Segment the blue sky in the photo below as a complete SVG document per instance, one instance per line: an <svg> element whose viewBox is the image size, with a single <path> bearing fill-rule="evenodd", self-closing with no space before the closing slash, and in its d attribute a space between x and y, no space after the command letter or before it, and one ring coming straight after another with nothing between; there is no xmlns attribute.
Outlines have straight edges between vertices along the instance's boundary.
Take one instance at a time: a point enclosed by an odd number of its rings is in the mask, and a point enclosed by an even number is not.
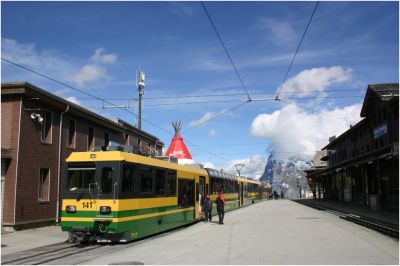
<svg viewBox="0 0 400 266"><path fill-rule="evenodd" d="M397 2L320 2L307 33L280 95L286 102L263 101L247 103L229 111L233 107L240 105L247 96L239 81L202 7L200 2L2 2L2 56L92 94L120 105L127 105L130 98L136 104L135 72L140 68L146 72L146 85L143 105L143 118L172 133L171 122L180 120L184 122L183 135L195 161L214 167L233 171L232 163L246 163L243 173L253 176L261 175L269 152L274 150L280 158L296 155L310 159L315 151L326 145L329 135L338 135L360 119L359 114L367 84L398 82L399 64L399 8ZM315 2L204 2L252 99L275 97L315 5ZM119 117L135 125L136 118L128 112L112 109L93 109L103 104L79 93L20 69L2 61L2 82L25 80L60 96L80 104L108 117ZM172 136L143 120L142 128L161 139L168 146ZM190 98L160 98L175 96L197 96ZM224 95L220 96L198 97L205 95ZM199 124L217 115L215 119Z"/></svg>

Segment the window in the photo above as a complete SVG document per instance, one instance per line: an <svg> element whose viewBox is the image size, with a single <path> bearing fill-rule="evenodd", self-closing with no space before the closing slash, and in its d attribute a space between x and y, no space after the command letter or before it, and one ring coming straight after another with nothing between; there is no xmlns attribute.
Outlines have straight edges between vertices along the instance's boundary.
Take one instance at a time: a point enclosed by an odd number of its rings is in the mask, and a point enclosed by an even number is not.
<svg viewBox="0 0 400 266"><path fill-rule="evenodd" d="M49 201L50 179L50 173L49 169L45 168L40 168L39 187L39 191L38 200L41 201Z"/></svg>
<svg viewBox="0 0 400 266"><path fill-rule="evenodd" d="M190 180L179 178L178 181L179 192L178 199L178 205L180 208L193 207L194 205L194 180Z"/></svg>
<svg viewBox="0 0 400 266"><path fill-rule="evenodd" d="M66 189L69 192L77 192L81 193L88 190L89 188L89 184L94 183L95 181L95 167L96 167L94 163L90 163L82 164L83 163L76 164L72 164L72 163L68 165L68 171Z"/></svg>
<svg viewBox="0 0 400 266"><path fill-rule="evenodd" d="M139 190L143 193L152 193L153 191L153 168L149 167L141 166L139 170L139 174L141 185L141 190Z"/></svg>
<svg viewBox="0 0 400 266"><path fill-rule="evenodd" d="M108 133L104 133L104 146L107 146L105 147L109 146L110 138L109 139L109 134Z"/></svg>
<svg viewBox="0 0 400 266"><path fill-rule="evenodd" d="M123 166L122 179L121 192L126 193L131 193L135 192L135 180L134 176L135 172L135 166L131 164L124 164Z"/></svg>
<svg viewBox="0 0 400 266"><path fill-rule="evenodd" d="M129 143L129 135L125 133L124 136L124 142L123 142L126 147Z"/></svg>
<svg viewBox="0 0 400 266"><path fill-rule="evenodd" d="M167 173L167 189L166 187L167 196L176 196L176 177L177 179L176 171L168 170Z"/></svg>
<svg viewBox="0 0 400 266"><path fill-rule="evenodd" d="M399 108L398 103L397 105L393 105L392 109L393 107L392 113L393 111L393 116L395 120L398 120L399 114Z"/></svg>
<svg viewBox="0 0 400 266"><path fill-rule="evenodd" d="M44 143L52 143L52 112L45 111L43 114L43 120L41 126L41 141Z"/></svg>
<svg viewBox="0 0 400 266"><path fill-rule="evenodd" d="M88 141L87 150L90 151L93 149L94 145L95 136L94 132L94 128L90 127L88 127Z"/></svg>
<svg viewBox="0 0 400 266"><path fill-rule="evenodd" d="M75 140L76 128L76 124L74 120L68 120L68 131L67 146L71 148L75 148Z"/></svg>
<svg viewBox="0 0 400 266"><path fill-rule="evenodd" d="M89 184L94 183L95 179L96 167L94 163L84 164L78 163L80 164L74 164L70 163L68 166L67 189L68 192L77 192L81 193L84 191L89 189Z"/></svg>
<svg viewBox="0 0 400 266"><path fill-rule="evenodd" d="M113 169L110 167L104 167L102 168L101 181L101 193L111 193L112 191L112 187Z"/></svg>
<svg viewBox="0 0 400 266"><path fill-rule="evenodd" d="M165 195L165 177L166 171L162 169L156 169L156 191L155 189L156 195Z"/></svg>

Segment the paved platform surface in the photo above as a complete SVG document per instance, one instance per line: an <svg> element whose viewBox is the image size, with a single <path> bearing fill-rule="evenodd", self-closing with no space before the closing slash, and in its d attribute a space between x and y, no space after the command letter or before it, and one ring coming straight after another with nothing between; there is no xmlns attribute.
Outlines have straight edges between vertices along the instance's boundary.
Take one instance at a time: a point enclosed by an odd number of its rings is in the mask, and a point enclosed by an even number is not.
<svg viewBox="0 0 400 266"><path fill-rule="evenodd" d="M114 253L108 253L84 263L95 265L124 264L128 265L139 264L175 264L179 265L188 264L216 264L220 265L237 264L290 264L295 265L324 264L382 264L399 265L399 242L395 239L342 219L329 213L321 211L287 200L267 201L227 213L224 225L200 222L194 225L148 239L138 241L135 245ZM2 245L6 245L1 251L7 254L49 244L62 242L67 239L67 234L61 231L59 227L47 227L38 229L28 230L2 235ZM84 252L78 256L85 256Z"/></svg>
<svg viewBox="0 0 400 266"><path fill-rule="evenodd" d="M18 231L1 235L1 255L9 254L34 248L49 245L66 241L68 239L68 235L66 232L62 232L60 226L47 226L47 227Z"/></svg>
<svg viewBox="0 0 400 266"><path fill-rule="evenodd" d="M226 214L225 225L220 225L213 223L199 223L178 232L140 243L126 250L87 262L87 264L131 264L135 263L154 264L293 264L399 264L399 244L397 240L344 220L331 214L316 210L288 200L267 201L234 211Z"/></svg>
<svg viewBox="0 0 400 266"><path fill-rule="evenodd" d="M310 202L311 204L315 204L343 211L365 217L384 223L388 223L394 225L398 228L399 224L399 214L398 210L396 211L376 210L372 210L367 207L363 205L348 202L321 200L307 199L297 200L299 201Z"/></svg>

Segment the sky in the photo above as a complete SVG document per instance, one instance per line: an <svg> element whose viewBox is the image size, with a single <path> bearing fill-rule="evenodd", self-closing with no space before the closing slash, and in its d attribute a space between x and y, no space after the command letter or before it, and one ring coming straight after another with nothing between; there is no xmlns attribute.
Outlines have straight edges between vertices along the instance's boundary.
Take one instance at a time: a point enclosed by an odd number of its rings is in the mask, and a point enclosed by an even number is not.
<svg viewBox="0 0 400 266"><path fill-rule="evenodd" d="M327 144L330 136L338 136L360 120L360 111L368 84L385 83L399 83L399 2L320 2L284 83L284 78L317 2L203 2L244 85L242 85L200 2L7 2L1 1L1 56L6 59L51 77L70 86L120 106L130 106L129 111L113 108L100 109L109 105L79 92L19 68L2 60L1 65L1 82L26 81L109 118L118 117L136 126L137 102L136 73L139 69L145 72L146 82L142 105L142 129L159 138L168 147L174 132L171 123L175 121L183 121L182 135L195 161L209 167L234 173L234 164L244 163L241 174L257 178L262 174L270 151L282 160L294 155L308 159ZM278 91L281 101L274 101ZM247 91L252 101L246 103Z"/></svg>

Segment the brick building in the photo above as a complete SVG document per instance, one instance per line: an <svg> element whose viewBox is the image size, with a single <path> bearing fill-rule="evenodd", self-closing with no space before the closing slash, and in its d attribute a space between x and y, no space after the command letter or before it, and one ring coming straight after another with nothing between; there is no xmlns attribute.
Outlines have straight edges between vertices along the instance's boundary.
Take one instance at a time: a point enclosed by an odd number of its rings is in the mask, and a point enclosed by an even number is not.
<svg viewBox="0 0 400 266"><path fill-rule="evenodd" d="M59 209L62 192L61 186L64 172L64 162L71 152L92 150L96 146L122 145L153 152L157 155L161 155L163 144L155 137L119 119L113 121L101 116L28 83L21 82L19 83L2 83L1 88L1 151L2 225L17 228L39 224L51 223L59 220Z"/></svg>
<svg viewBox="0 0 400 266"><path fill-rule="evenodd" d="M367 206L372 209L398 209L399 205L399 90L399 84L377 84L368 86L361 112L362 120L338 137L331 137L329 143L322 150L327 154L323 159L327 160L327 166L322 169L311 169L307 174L308 179L315 190L322 190L324 199L348 202L359 203Z"/></svg>

